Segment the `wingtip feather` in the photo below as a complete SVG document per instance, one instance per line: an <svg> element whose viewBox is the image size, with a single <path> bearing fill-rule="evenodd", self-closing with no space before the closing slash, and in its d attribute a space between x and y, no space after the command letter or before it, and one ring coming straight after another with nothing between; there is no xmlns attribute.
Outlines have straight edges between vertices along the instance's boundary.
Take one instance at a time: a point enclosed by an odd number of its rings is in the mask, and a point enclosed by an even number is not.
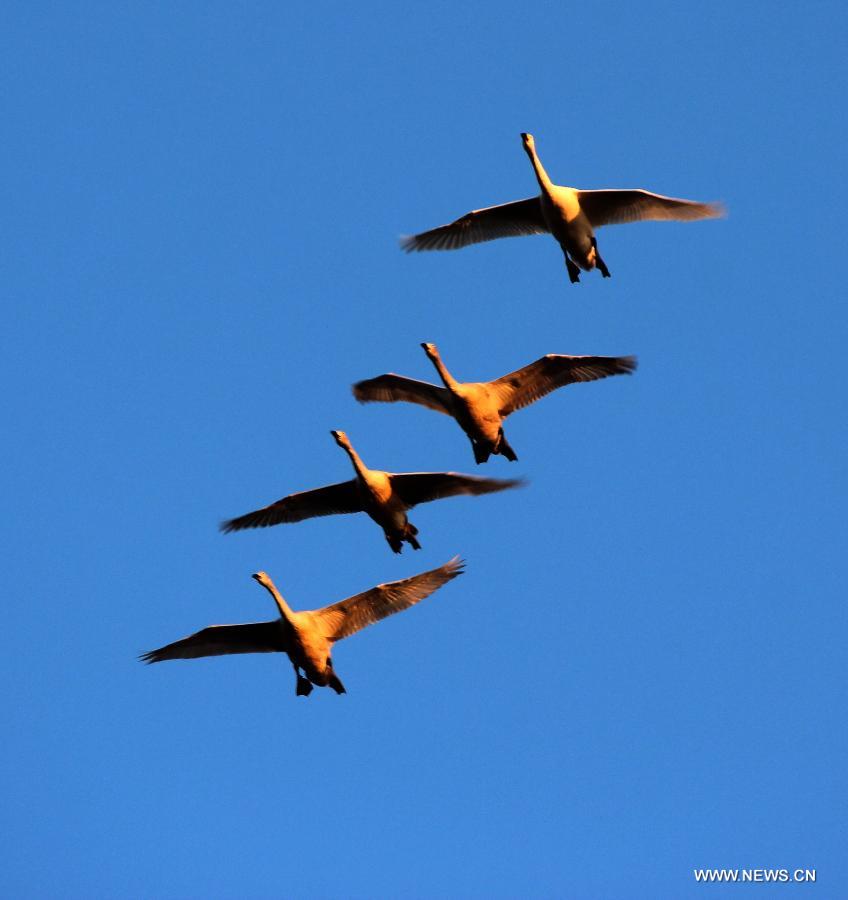
<svg viewBox="0 0 848 900"><path fill-rule="evenodd" d="M445 564L441 568L446 571L450 579L459 575L464 574L467 563L460 555L456 555Z"/></svg>
<svg viewBox="0 0 848 900"><path fill-rule="evenodd" d="M351 392L357 402L364 405L369 402L373 402L373 399L367 393L365 387L371 379L367 379L356 383L351 386Z"/></svg>

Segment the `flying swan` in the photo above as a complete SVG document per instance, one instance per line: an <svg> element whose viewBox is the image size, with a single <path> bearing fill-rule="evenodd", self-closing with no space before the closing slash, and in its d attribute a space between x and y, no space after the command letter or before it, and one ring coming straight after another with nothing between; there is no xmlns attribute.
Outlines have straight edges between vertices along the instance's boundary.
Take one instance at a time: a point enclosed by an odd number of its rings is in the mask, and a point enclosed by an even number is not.
<svg viewBox="0 0 848 900"><path fill-rule="evenodd" d="M462 573L465 562L456 557L439 568L404 579L384 584L317 610L292 611L265 571L251 576L269 591L277 606L279 618L272 621L242 624L209 626L183 639L143 654L140 659L147 663L222 655L248 653L281 652L288 655L296 674L296 695L309 696L314 685L331 687L338 695L346 692L333 667L331 656L333 644L388 616L413 606Z"/></svg>
<svg viewBox="0 0 848 900"><path fill-rule="evenodd" d="M355 398L361 402L394 402L403 401L416 403L454 418L470 440L476 462L484 464L493 453L515 462L517 455L507 441L503 427L503 420L515 411L531 404L555 389L572 383L592 381L614 375L633 373L637 364L635 357L574 356L549 354L516 371L490 382L459 383L446 368L434 343L421 343L422 348L437 370L444 387L390 373L356 383L352 388Z"/></svg>
<svg viewBox="0 0 848 900"><path fill-rule="evenodd" d="M503 237L551 233L560 245L571 282L578 283L580 270L599 269L604 277L610 277L609 269L599 255L594 230L600 226L644 220L675 220L684 221L718 217L725 213L721 205L667 197L640 189L584 190L553 184L539 160L532 134L522 133L523 145L532 165L541 191L539 196L473 211L450 223L401 240L401 245L407 252L430 250L451 250Z"/></svg>
<svg viewBox="0 0 848 900"><path fill-rule="evenodd" d="M401 553L404 541L417 550L422 547L417 539L418 529L408 521L407 510L418 504L458 495L480 495L500 491L524 484L521 480L483 478L450 472L391 473L367 468L343 431L330 431L337 443L348 455L355 471L355 479L348 481L290 495L262 508L222 523L220 527L224 533L251 528L298 522L309 518L334 514L365 512L383 529L386 539L394 553Z"/></svg>

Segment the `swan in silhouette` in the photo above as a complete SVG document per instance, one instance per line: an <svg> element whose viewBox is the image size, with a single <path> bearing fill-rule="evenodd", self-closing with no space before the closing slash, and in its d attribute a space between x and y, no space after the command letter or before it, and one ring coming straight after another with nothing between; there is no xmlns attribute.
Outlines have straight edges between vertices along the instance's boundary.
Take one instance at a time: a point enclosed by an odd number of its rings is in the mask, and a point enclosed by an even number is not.
<svg viewBox="0 0 848 900"><path fill-rule="evenodd" d="M383 530L387 541L394 553L400 553L404 541L417 550L422 547L417 539L418 529L408 521L407 510L418 504L462 494L479 495L500 491L521 485L521 480L483 478L450 472L391 473L367 468L343 431L330 431L336 442L348 454L356 474L353 480L287 496L265 507L222 523L221 530L225 533L250 528L297 522L314 517L336 514L366 512Z"/></svg>
<svg viewBox="0 0 848 900"><path fill-rule="evenodd" d="M722 216L725 212L720 205L667 197L640 189L584 190L553 184L537 155L533 135L522 132L522 140L540 188L540 195L517 201L472 211L451 223L402 239L401 245L406 251L451 250L503 237L550 233L560 243L571 283L579 282L580 270L599 269L604 277L610 277L610 272L598 252L594 229L606 225L645 220L692 220Z"/></svg>
<svg viewBox="0 0 848 900"><path fill-rule="evenodd" d="M444 387L390 373L356 383L351 390L359 402L413 402L453 417L470 439L476 463L486 462L491 454L502 455L513 462L518 457L504 436L503 420L515 411L531 404L555 389L572 383L591 381L619 374L631 374L637 366L636 357L573 356L549 354L516 371L490 382L470 383L457 382L447 369L434 343L421 343L422 348L437 370Z"/></svg>
<svg viewBox="0 0 848 900"><path fill-rule="evenodd" d="M320 609L308 611L292 611L265 571L251 576L270 592L278 608L279 618L273 621L231 625L216 625L205 628L183 639L143 654L140 659L147 663L241 653L283 652L287 654L295 670L297 696L310 695L313 685L332 687L338 695L346 692L333 667L331 656L333 644L386 617L411 607L463 572L464 562L456 557L439 568L404 579L384 584Z"/></svg>

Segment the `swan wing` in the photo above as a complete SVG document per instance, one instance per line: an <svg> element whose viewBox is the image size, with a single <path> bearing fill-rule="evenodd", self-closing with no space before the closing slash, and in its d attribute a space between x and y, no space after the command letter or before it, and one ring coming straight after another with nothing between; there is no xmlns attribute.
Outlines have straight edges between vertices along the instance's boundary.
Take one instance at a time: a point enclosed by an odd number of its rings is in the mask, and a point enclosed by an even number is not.
<svg viewBox="0 0 848 900"><path fill-rule="evenodd" d="M637 363L636 357L573 356L556 354L549 354L516 371L491 382L489 386L495 391L500 401L500 415L506 416L519 409L531 404L555 389L572 383L592 381L619 374L630 374L636 369Z"/></svg>
<svg viewBox="0 0 848 900"><path fill-rule="evenodd" d="M265 527L283 523L294 523L310 518L335 514L353 513L362 511L362 503L354 480L331 485L290 495L262 508L223 522L220 527L221 532L227 533L248 528Z"/></svg>
<svg viewBox="0 0 848 900"><path fill-rule="evenodd" d="M152 663L175 659L185 659L234 654L285 651L286 647L278 622L260 622L244 624L209 626L187 637L141 655L140 659L147 663Z"/></svg>
<svg viewBox="0 0 848 900"><path fill-rule="evenodd" d="M519 479L499 479L474 476L451 472L444 473L403 473L390 475L393 490L408 507L435 500L460 495L480 495L496 492L523 485L523 481Z"/></svg>
<svg viewBox="0 0 848 900"><path fill-rule="evenodd" d="M598 190L578 191L578 199L580 206L593 227L646 220L674 220L685 221L724 216L724 209L720 204L700 202L663 196L640 189L628 190Z"/></svg>
<svg viewBox="0 0 848 900"><path fill-rule="evenodd" d="M388 616L408 608L431 594L463 571L464 563L458 556L439 568L401 580L383 584L314 612L313 619L320 631L328 640L337 641L352 635L363 628Z"/></svg>
<svg viewBox="0 0 848 900"><path fill-rule="evenodd" d="M417 403L433 410L450 415L449 394L446 389L427 382L409 378L391 373L355 383L352 388L354 396L360 403L373 402L394 402L403 401Z"/></svg>
<svg viewBox="0 0 848 900"><path fill-rule="evenodd" d="M531 198L472 211L450 223L419 234L402 238L401 247L407 252L431 250L452 250L475 244L500 238L547 233L548 229L543 216L540 198L536 196Z"/></svg>

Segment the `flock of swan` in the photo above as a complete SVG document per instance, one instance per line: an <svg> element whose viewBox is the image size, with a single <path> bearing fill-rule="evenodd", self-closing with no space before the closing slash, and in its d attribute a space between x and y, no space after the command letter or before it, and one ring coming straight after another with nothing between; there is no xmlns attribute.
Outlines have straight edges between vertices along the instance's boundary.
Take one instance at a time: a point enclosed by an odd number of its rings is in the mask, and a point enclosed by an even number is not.
<svg viewBox="0 0 848 900"><path fill-rule="evenodd" d="M580 272L597 268L606 279L611 273L599 254L594 229L604 225L644 220L693 220L723 215L720 205L672 198L640 190L582 190L553 184L539 160L532 134L520 135L540 188L539 196L472 211L450 223L401 240L406 251L451 250L502 237L550 233L561 246L571 283L579 282ZM251 576L272 595L279 617L267 622L212 626L140 656L146 662L246 653L279 652L287 654L296 674L296 695L308 696L315 685L346 693L332 663L332 644L379 620L414 605L463 572L464 563L456 557L440 567L409 578L380 585L317 610L292 611L265 571ZM450 373L433 343L420 345L435 368L443 387L390 372L352 385L353 395L360 402L412 402L452 417L470 440L476 464L486 463L493 454L516 462L517 456L504 434L503 421L512 413L569 384L634 372L637 358L549 354L520 369L489 382L459 382ZM419 550L418 530L409 520L407 511L418 504L454 496L488 494L520 486L521 479L486 478L450 472L391 473L367 467L343 431L331 431L334 440L347 455L354 470L354 479L288 495L268 505L221 523L225 533L337 514L366 513L382 530L392 552L401 553L404 542Z"/></svg>

